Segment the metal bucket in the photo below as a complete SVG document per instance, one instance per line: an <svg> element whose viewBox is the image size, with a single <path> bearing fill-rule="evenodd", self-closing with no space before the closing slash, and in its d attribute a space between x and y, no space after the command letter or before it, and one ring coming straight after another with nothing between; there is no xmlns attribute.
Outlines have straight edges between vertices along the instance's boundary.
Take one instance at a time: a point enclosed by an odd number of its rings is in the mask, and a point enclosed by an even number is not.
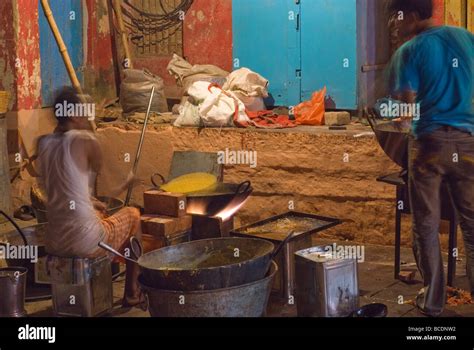
<svg viewBox="0 0 474 350"><path fill-rule="evenodd" d="M10 267L6 268L0 268L0 317L21 317L26 316L26 311L24 307L25 301L27 269L22 267Z"/></svg>
<svg viewBox="0 0 474 350"><path fill-rule="evenodd" d="M151 288L144 285L139 278L141 288L147 296L149 313L153 317L261 317L265 314L271 290L273 280L278 268L275 262L272 261L271 268L266 277L258 281L243 285L229 288L203 291L170 291Z"/></svg>

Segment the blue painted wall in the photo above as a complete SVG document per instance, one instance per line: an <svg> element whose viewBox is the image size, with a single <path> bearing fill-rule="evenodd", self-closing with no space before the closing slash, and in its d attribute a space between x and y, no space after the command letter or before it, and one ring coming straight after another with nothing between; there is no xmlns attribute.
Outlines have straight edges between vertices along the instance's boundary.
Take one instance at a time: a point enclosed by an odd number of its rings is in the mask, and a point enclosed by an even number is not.
<svg viewBox="0 0 474 350"><path fill-rule="evenodd" d="M301 90L302 101L310 99L314 91L319 90L325 86L327 87L327 96L335 105L329 104L331 108L344 109L356 109L357 103L357 31L356 0L301 0L302 27L301 34L302 43L301 48L302 81Z"/></svg>
<svg viewBox="0 0 474 350"><path fill-rule="evenodd" d="M291 105L297 103L300 98L300 82L296 72L300 67L300 39L297 29L297 20L299 13L299 7L294 0L233 0L233 45L234 69L247 67L259 73L270 81L270 92L278 105Z"/></svg>
<svg viewBox="0 0 474 350"><path fill-rule="evenodd" d="M274 97L276 105L295 105L310 98L313 92L327 86L329 95L338 109L357 109L357 1L350 0L233 0L233 41L234 68L247 67L260 73L270 81L270 92Z"/></svg>
<svg viewBox="0 0 474 350"><path fill-rule="evenodd" d="M67 85L71 85L71 83L57 45L47 20L40 2L38 0L39 6L40 49L41 65L42 95L43 107L47 107L53 105L55 91L61 87ZM84 55L83 52L83 30L82 1L74 0L50 0L50 5L56 22L67 48L73 65L80 81L82 84L82 68Z"/></svg>

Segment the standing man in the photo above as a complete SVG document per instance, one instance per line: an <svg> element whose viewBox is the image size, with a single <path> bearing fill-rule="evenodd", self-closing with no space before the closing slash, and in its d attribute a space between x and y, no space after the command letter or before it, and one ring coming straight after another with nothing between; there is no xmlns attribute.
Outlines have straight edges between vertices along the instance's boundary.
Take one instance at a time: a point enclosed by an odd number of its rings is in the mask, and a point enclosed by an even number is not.
<svg viewBox="0 0 474 350"><path fill-rule="evenodd" d="M440 189L443 181L448 184L458 215L464 237L467 260L467 272L470 282L471 293L474 294L474 114L473 110L474 38L472 34L461 28L434 26L431 19L433 12L432 0L392 0L389 7L392 21L401 37L408 41L399 48L393 58L390 69L390 85L394 97L408 104L418 104L421 112L419 118L412 118L412 138L409 151L409 185L411 205L413 213L414 252L417 264L424 282L424 287L417 298L417 306L422 313L431 316L438 316L443 312L446 298L446 286L439 237L440 215ZM403 121L411 116L400 116Z"/></svg>

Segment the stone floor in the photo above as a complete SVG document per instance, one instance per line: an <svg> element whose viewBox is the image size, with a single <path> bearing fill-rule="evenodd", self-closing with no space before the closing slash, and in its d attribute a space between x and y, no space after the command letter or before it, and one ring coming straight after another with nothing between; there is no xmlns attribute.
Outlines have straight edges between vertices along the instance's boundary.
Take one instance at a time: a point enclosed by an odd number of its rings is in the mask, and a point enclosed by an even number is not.
<svg viewBox="0 0 474 350"><path fill-rule="evenodd" d="M359 265L359 284L361 296L360 301L361 305L372 303L383 303L387 305L390 317L423 317L417 311L412 302L418 291L422 286L417 272L417 281L413 284L407 284L400 281L395 281L393 277L393 247L370 245L365 247L365 261ZM148 313L137 308L123 309L120 305L124 284L123 278L119 278L114 283L114 308L108 317L149 317ZM288 305L273 296L268 307L268 316L275 317L296 317L296 307ZM27 303L26 308L29 316L34 317L52 316L51 300L46 300ZM464 305L455 307L448 307L442 317L474 317L474 305ZM458 262L458 271L456 279L456 287L467 290L467 280L464 270L464 261L461 257ZM402 248L402 255L403 269L416 269L410 249ZM332 244L334 241L315 239L313 244L318 245ZM400 297L403 298L404 304L399 303ZM338 242L344 245L345 242ZM353 242L347 243L353 245Z"/></svg>

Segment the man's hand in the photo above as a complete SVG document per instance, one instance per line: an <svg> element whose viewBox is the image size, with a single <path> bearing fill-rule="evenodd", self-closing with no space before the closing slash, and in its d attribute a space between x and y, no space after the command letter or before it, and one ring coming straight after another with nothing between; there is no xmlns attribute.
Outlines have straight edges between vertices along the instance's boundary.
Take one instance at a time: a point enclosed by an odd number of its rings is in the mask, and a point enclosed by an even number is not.
<svg viewBox="0 0 474 350"><path fill-rule="evenodd" d="M402 117L394 119L393 120L393 124L396 129L401 132L409 130L411 127L412 121L413 119L414 118L406 116L408 117Z"/></svg>
<svg viewBox="0 0 474 350"><path fill-rule="evenodd" d="M140 184L141 184L141 180L132 172L130 172L124 185L123 184L123 189L126 190L130 186L134 187Z"/></svg>
<svg viewBox="0 0 474 350"><path fill-rule="evenodd" d="M112 197L116 197L128 189L129 186L135 187L143 182L132 172L130 172L128 176L126 181L120 186L110 191L109 194Z"/></svg>

